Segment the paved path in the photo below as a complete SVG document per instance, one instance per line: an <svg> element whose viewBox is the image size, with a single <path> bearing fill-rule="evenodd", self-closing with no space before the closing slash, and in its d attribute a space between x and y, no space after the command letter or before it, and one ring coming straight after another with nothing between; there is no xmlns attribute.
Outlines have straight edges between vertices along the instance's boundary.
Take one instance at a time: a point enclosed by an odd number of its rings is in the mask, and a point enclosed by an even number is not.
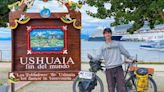
<svg viewBox="0 0 164 92"><path fill-rule="evenodd" d="M35 89L35 92L72 92L72 83L74 83L69 81L65 82L61 81L63 82L58 81L60 82L34 82L27 86L22 89L21 89L16 92L34 92ZM163 83L164 79L164 72L161 72L163 69L164 66L162 65L159 66L155 65L156 66L152 65L139 65L142 66L151 67L155 68L160 71L160 72L156 72L154 75L154 78L157 83L158 89L159 89L158 92L164 92L164 87L163 89L164 81ZM105 92L109 92L107 90L106 78L104 73L102 72L98 72L98 75L103 81L105 89ZM90 67L89 66L88 64L82 64L82 70L86 70ZM96 90L95 92L97 92Z"/></svg>
<svg viewBox="0 0 164 92"><path fill-rule="evenodd" d="M34 82L30 83L24 82L20 82L16 84L16 89L20 89L15 92L72 92L72 83L74 82L70 81L56 81L54 82ZM153 76L157 84L159 90L157 91L160 92L164 92L164 86L163 88L164 82L164 65L140 65L138 66L145 67L150 67L155 68L156 72L155 72L154 76ZM105 92L107 92L107 87L105 74L102 72L98 72L98 75L103 81L105 89ZM10 63L0 63L0 69L3 68L3 69L6 68L10 68ZM82 70L88 70L89 66L88 64L82 64ZM24 87L22 86L27 85Z"/></svg>

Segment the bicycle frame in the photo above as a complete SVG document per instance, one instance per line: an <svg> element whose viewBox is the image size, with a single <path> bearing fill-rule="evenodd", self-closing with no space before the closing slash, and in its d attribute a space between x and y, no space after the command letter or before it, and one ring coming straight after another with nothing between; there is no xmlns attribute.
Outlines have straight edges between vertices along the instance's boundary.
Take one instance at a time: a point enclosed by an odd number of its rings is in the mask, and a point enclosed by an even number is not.
<svg viewBox="0 0 164 92"><path fill-rule="evenodd" d="M147 73L143 75L141 75L137 73L136 74L137 70L141 69L143 69L137 66L138 65L137 61L136 63L132 62L133 63L128 63L128 67L126 68L125 75L125 80L127 76L128 73L130 77L129 78L131 77L132 79L132 85L134 85L134 86L137 91L138 92L146 92L144 91L148 90L149 84L148 78L151 77L154 72L154 69L152 68L142 68L147 70ZM135 78L137 78L137 82L136 80L137 83L135 85Z"/></svg>
<svg viewBox="0 0 164 92"><path fill-rule="evenodd" d="M79 73L79 77L78 75L73 84L73 92L77 92L76 90L76 83L78 83L77 85L78 85L80 92L90 92L95 89L95 88L97 85L98 82L100 87L100 92L104 92L104 86L102 80L95 74L99 71L104 69L102 68L105 67L100 64L102 64L102 60L101 59L99 60L94 60L91 55L89 58L90 59L89 64L90 66L89 71L84 71L84 72ZM92 75L91 77L89 76L89 77L83 76L84 73L84 76L86 72L88 72L89 75L91 74ZM80 76L81 73L81 78Z"/></svg>

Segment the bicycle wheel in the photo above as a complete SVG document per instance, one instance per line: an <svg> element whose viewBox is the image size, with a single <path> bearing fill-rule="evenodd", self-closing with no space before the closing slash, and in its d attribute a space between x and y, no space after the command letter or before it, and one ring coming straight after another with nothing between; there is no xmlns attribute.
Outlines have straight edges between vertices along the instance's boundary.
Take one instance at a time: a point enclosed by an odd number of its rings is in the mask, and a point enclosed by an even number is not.
<svg viewBox="0 0 164 92"><path fill-rule="evenodd" d="M97 75L95 76L97 80L97 87L96 85L95 89L94 89L90 92L104 92L104 86L102 81ZM78 85L81 79L77 76L73 83L73 92L81 92L79 89ZM88 91L87 90L87 92L88 92Z"/></svg>
<svg viewBox="0 0 164 92"><path fill-rule="evenodd" d="M128 92L137 92L136 89L136 76L132 76L126 81L126 85ZM157 92L157 87L155 82L153 78L152 77L148 77L149 83L149 87L147 91L148 92Z"/></svg>

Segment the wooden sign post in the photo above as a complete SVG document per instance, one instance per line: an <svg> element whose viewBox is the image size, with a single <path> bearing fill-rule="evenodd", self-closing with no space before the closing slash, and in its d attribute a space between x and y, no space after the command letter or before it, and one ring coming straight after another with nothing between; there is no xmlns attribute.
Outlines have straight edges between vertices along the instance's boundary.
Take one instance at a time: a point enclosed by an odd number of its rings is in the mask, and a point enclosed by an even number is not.
<svg viewBox="0 0 164 92"><path fill-rule="evenodd" d="M22 0L21 2L17 2L11 5L8 7L12 10L11 11L9 15L9 22L8 26L12 29L12 70L9 74L9 79L14 82L19 81L70 81L74 79L77 75L81 68L81 55L80 48L81 44L80 40L81 18L81 14L76 8L74 9L72 5L74 4L78 6L79 4L71 2L67 2L67 0L59 1L58 2L66 6L68 10L68 12L58 13L52 12L47 8L43 8L43 10L38 13L26 13L27 8L33 7L32 6L35 0Z"/></svg>

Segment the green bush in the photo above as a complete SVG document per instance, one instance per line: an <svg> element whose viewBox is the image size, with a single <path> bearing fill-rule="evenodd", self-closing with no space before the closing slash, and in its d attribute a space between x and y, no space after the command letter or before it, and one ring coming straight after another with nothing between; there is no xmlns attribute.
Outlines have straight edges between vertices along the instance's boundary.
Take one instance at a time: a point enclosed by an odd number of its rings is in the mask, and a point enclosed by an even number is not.
<svg viewBox="0 0 164 92"><path fill-rule="evenodd" d="M3 83L0 79L0 86L4 85L3 84Z"/></svg>

